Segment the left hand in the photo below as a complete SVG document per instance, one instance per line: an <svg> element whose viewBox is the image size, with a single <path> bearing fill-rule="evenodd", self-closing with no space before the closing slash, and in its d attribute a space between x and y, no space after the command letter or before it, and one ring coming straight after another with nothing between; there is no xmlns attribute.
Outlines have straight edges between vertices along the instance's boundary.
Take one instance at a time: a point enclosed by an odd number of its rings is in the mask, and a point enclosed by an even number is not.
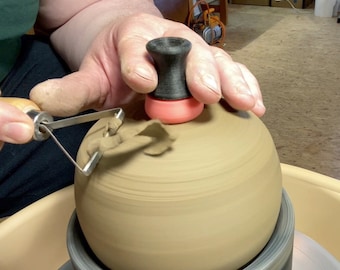
<svg viewBox="0 0 340 270"><path fill-rule="evenodd" d="M245 66L236 62L222 49L208 45L201 37L185 25L147 14L137 14L127 17L123 17L106 26L96 37L83 60L79 70L62 78L49 80L39 84L32 89L30 97L40 108L49 112L54 115L63 116L73 115L90 108L100 110L118 106L131 100L134 92L146 94L154 90L157 85L157 74L145 48L146 43L155 38L170 36L176 36L188 39L192 44L192 48L187 58L186 77L188 86L193 96L198 100L207 104L216 103L223 97L235 109L253 111L257 116L262 116L265 111L259 86L257 80Z"/></svg>

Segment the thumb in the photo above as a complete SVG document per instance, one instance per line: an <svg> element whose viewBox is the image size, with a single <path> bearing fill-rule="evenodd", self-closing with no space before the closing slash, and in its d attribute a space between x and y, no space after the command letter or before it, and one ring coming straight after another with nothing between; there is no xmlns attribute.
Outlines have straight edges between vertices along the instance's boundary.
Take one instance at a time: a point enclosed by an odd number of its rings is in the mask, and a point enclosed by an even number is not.
<svg viewBox="0 0 340 270"><path fill-rule="evenodd" d="M0 141L5 142L19 144L25 143L29 142L32 138L34 133L34 125L32 119L26 114L14 106L9 104L5 102L0 102ZM0 149L2 144L0 143Z"/></svg>
<svg viewBox="0 0 340 270"><path fill-rule="evenodd" d="M76 114L90 107L92 103L99 99L100 94L93 96L98 92L96 88L96 82L81 71L78 71L64 77L56 79L50 79L41 83L40 83L33 88L30 93L30 99L34 101L42 110L47 111L53 115L58 116L68 116Z"/></svg>
<svg viewBox="0 0 340 270"><path fill-rule="evenodd" d="M132 99L132 92L123 81L120 76L116 75L121 73L117 71L115 77L111 74L110 76L104 71L99 68L93 67L84 68L79 71L70 74L62 78L56 79L51 79L43 82L37 85L31 90L30 97L41 109L46 111L55 116L60 116L62 117L74 115L86 110L91 109L101 110L110 108L127 103Z"/></svg>

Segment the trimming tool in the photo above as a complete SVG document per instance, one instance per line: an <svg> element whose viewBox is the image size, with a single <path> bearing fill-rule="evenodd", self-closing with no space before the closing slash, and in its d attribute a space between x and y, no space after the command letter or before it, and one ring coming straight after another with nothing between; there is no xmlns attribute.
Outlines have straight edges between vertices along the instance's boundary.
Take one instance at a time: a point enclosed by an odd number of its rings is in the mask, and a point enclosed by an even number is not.
<svg viewBox="0 0 340 270"><path fill-rule="evenodd" d="M51 137L57 145L71 162L73 163L75 167L85 175L88 176L92 173L102 156L100 150L93 153L89 160L82 169L76 161L75 161L53 133L53 130L67 127L97 120L103 118L110 117L114 117L120 121L120 125L113 130L111 129L106 132L103 136L106 137L116 134L123 121L125 114L122 108L115 108L102 111L89 113L66 118L58 120L54 120L53 116L46 112L38 110L38 106L33 103L33 102L26 99L18 98L7 98L1 97L0 100L13 105L25 112L33 121L34 125L34 132L33 139L37 141L44 141Z"/></svg>

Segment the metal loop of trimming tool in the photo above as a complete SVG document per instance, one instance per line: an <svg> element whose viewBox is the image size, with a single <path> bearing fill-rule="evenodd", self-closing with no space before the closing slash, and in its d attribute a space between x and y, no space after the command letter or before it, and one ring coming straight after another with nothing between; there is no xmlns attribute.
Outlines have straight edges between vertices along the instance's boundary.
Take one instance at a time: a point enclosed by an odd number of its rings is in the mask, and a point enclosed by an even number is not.
<svg viewBox="0 0 340 270"><path fill-rule="evenodd" d="M42 141L48 139L50 135L50 133L43 128L42 127L42 123L48 123L53 121L53 117L49 114L48 113L39 111L32 110L27 112L27 115L31 117L34 123L34 132L33 139L37 141ZM51 131L53 131L45 126L47 130L48 128L50 132Z"/></svg>
<svg viewBox="0 0 340 270"><path fill-rule="evenodd" d="M49 127L49 124L58 122L59 121L53 122L48 116L48 114L42 114L44 116L38 120L44 119L48 122L41 121L39 125L38 133L36 129L35 140L44 140L51 137L57 145L71 162L78 170L86 176L88 176L92 173L102 156L102 153L99 151L94 152L83 168L77 163L59 141L53 133L53 129ZM91 121L95 119L95 115L100 115L100 112L96 113L92 113L93 117L90 116L88 121L83 120L79 121L73 119L81 119L79 118L85 119L87 115L78 117L70 118L70 120L64 119L69 123L65 126L70 126L71 121L74 121L73 125L77 124ZM107 110L109 111L114 112L114 117L122 121L123 121L125 115L123 110L121 108L117 108L112 110ZM110 130L104 134L104 137L112 136L117 132L120 126L118 126L114 131ZM60 128L63 126L59 126L56 128ZM48 119L45 119L46 115ZM62 121L64 120L59 120Z"/></svg>

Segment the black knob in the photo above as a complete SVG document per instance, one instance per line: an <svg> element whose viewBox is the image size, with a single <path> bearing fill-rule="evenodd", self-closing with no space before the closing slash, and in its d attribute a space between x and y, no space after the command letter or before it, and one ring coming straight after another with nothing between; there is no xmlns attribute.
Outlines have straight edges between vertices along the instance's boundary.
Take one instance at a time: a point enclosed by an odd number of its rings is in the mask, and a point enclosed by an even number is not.
<svg viewBox="0 0 340 270"><path fill-rule="evenodd" d="M146 47L149 53L152 57L158 74L158 84L156 90L149 95L157 99L166 100L176 100L190 97L191 95L187 86L185 76L186 58L191 48L191 42L185 39L174 37L166 37L152 40L147 43Z"/></svg>
<svg viewBox="0 0 340 270"><path fill-rule="evenodd" d="M191 43L187 40L183 38L171 37L164 37L149 41L146 46L146 48L153 60L158 74L158 84L156 88L153 92L146 96L145 103L145 110L148 116L153 119L158 119L167 124L177 124L189 121L197 117L203 110L204 104L198 101L192 97L187 86L185 73L186 67L186 58L191 48Z"/></svg>

